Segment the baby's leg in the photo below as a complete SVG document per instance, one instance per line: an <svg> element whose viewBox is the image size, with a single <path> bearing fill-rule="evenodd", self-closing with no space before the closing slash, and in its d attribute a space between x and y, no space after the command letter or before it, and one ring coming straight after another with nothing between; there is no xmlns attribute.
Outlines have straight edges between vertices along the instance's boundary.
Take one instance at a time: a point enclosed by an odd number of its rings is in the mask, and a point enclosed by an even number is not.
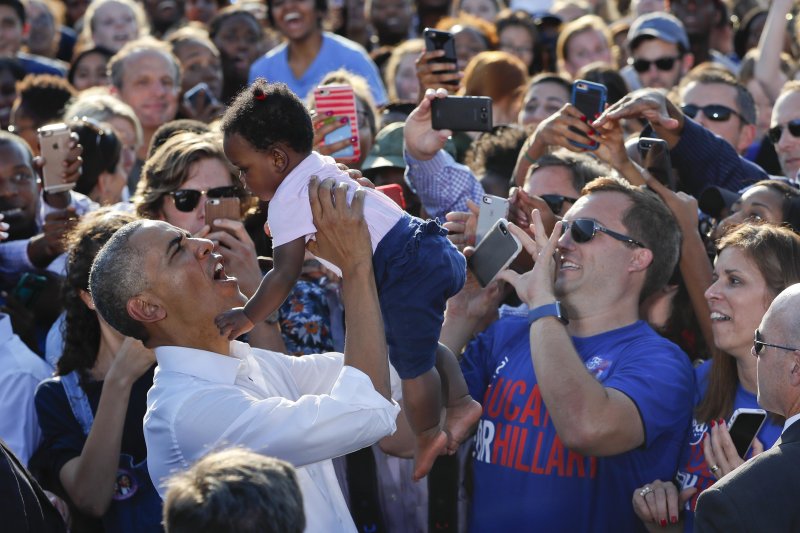
<svg viewBox="0 0 800 533"><path fill-rule="evenodd" d="M445 430L448 435L447 453L454 454L457 450L460 444L470 436L479 420L482 413L482 406L471 397L459 364L456 358L448 348L440 343L437 349L436 367L440 375L443 392L446 398L446 412Z"/></svg>
<svg viewBox="0 0 800 533"><path fill-rule="evenodd" d="M437 457L445 451L448 439L441 427L441 412L442 408L441 387L441 382L437 371L435 367L414 378L402 380L403 397L405 406L405 415L416 437L415 453L414 454L415 464L413 477L415 481L425 476L431 469Z"/></svg>

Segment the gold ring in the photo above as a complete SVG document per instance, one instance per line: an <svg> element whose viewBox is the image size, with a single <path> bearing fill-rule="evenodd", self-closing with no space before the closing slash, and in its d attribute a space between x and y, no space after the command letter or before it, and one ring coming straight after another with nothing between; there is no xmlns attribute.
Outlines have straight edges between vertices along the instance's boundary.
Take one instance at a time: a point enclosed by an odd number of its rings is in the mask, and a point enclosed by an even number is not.
<svg viewBox="0 0 800 533"><path fill-rule="evenodd" d="M713 474L717 475L716 474L719 469L718 465L715 464L710 466L710 470Z"/></svg>

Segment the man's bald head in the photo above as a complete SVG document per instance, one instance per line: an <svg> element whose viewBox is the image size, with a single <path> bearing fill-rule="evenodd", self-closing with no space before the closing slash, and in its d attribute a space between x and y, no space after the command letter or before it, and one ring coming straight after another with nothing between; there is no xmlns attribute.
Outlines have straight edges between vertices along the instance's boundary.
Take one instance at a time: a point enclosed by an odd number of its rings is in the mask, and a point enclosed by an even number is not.
<svg viewBox="0 0 800 533"><path fill-rule="evenodd" d="M785 338L780 341L792 346L800 346L800 315L797 311L800 307L800 283L796 283L788 287L779 294L772 303L769 308L763 319L764 324L771 324L776 329L782 332Z"/></svg>

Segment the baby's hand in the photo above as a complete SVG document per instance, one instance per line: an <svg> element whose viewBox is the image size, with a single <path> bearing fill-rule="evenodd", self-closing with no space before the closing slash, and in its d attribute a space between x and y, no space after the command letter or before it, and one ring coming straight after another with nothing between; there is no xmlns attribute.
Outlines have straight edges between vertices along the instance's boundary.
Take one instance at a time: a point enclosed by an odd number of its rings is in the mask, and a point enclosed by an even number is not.
<svg viewBox="0 0 800 533"><path fill-rule="evenodd" d="M238 307L217 316L215 320L215 325L219 328L221 336L227 336L228 340L233 340L243 334L248 332L253 329L254 325L245 313L243 307Z"/></svg>

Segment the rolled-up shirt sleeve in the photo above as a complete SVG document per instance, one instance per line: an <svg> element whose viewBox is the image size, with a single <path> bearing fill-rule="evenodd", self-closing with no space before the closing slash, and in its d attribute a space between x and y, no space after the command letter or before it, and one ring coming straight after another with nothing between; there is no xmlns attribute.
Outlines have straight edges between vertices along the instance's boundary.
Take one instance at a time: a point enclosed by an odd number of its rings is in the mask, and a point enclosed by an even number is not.
<svg viewBox="0 0 800 533"><path fill-rule="evenodd" d="M416 159L404 151L404 158L407 166L406 171L406 179L421 201L426 211L431 218L438 218L442 220L447 213L454 211L468 211L466 201L469 199L479 204L484 193L483 188L473 173L467 166L457 163L450 154L440 149L432 159L425 161Z"/></svg>

